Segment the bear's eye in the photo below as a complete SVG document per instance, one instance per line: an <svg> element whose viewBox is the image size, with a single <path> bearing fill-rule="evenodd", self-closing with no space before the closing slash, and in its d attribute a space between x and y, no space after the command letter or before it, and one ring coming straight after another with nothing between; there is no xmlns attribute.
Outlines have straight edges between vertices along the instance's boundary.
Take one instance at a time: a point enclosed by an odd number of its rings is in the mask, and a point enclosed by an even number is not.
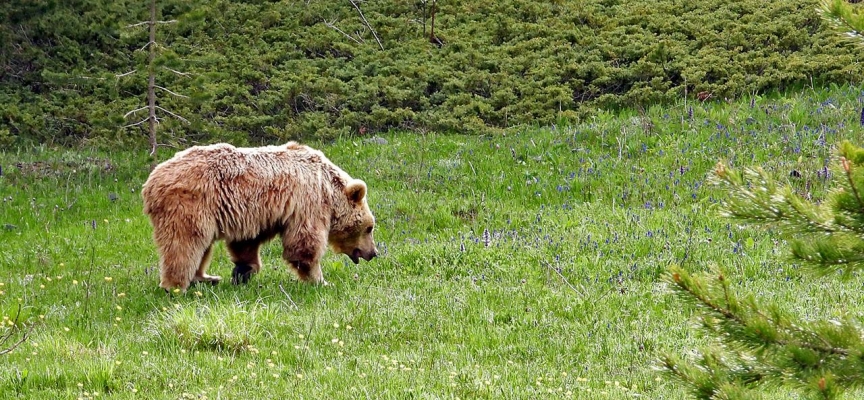
<svg viewBox="0 0 864 400"><path fill-rule="evenodd" d="M367 235L368 234L371 234L373 230L373 226L369 226L366 230Z"/></svg>

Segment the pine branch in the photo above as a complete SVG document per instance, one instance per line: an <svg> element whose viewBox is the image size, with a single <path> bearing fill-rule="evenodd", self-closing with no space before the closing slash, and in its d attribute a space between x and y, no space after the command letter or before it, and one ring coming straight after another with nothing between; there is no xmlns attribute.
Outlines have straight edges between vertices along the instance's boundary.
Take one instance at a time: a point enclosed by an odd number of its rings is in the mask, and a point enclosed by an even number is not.
<svg viewBox="0 0 864 400"><path fill-rule="evenodd" d="M832 175L845 178L831 181L840 187L830 192L826 201L820 205L804 200L788 186L778 187L764 170L758 169L744 169L743 172L728 168L719 162L710 181L723 186L729 191L729 198L723 204L723 215L752 224L775 226L787 234L793 235L790 241L793 257L806 263L809 268L820 275L842 271L848 276L854 271L864 269L864 207L858 186L864 184L864 151L848 143L841 146L838 169L844 172Z"/></svg>
<svg viewBox="0 0 864 400"><path fill-rule="evenodd" d="M716 334L726 344L724 357L709 351L696 360L700 366L694 370L668 354L661 359L661 369L676 379L690 386L696 396L702 398L714 398L723 385L746 387L772 382L792 383L820 395L832 398L846 388L864 386L864 343L861 329L853 323L835 321L808 323L793 319L773 305L762 306L752 299L742 304L729 290L728 283L722 274L707 284L702 279L692 276L679 267L673 267L665 278L681 299L706 312L702 318L703 326Z"/></svg>
<svg viewBox="0 0 864 400"><path fill-rule="evenodd" d="M724 185L730 192L730 198L724 203L722 215L750 223L767 224L775 224L789 232L802 233L827 233L840 231L844 229L837 226L816 206L805 201L787 187L778 188L771 178L761 169L746 169L742 172L728 168L720 161L715 168L714 174L708 180L715 185Z"/></svg>
<svg viewBox="0 0 864 400"><path fill-rule="evenodd" d="M729 324L721 328L730 335L756 328L757 335L748 337L734 336L729 338L755 350L776 346L784 347L789 346L799 347L821 353L826 357L835 356L847 356L851 353L848 349L831 345L830 341L812 331L801 327L807 325L801 322L793 323L779 323L785 317L775 312L775 316L769 317L757 308L754 302L745 308L741 307L739 302L729 291L723 274L718 274L717 283L722 289L726 303L725 307L714 300L710 295L710 289L703 288L704 284L698 279L688 274L682 269L675 267L672 272L670 281L680 294L684 294L687 301L706 308ZM766 323L777 328L779 333L767 332L760 332L760 326ZM810 341L794 338L810 338ZM814 341L822 342L822 345L814 343ZM753 342L757 338L762 342ZM753 314L754 318L747 314Z"/></svg>
<svg viewBox="0 0 864 400"><path fill-rule="evenodd" d="M822 0L816 10L833 28L839 31L843 31L847 37L857 40L859 44L864 37L860 34L864 29L864 15L856 11L854 7L843 0Z"/></svg>
<svg viewBox="0 0 864 400"><path fill-rule="evenodd" d="M849 186L854 194L854 197L858 204L860 210L864 211L864 203L862 200L858 190L852 177L851 168L850 162L844 157L841 157L841 164L847 178Z"/></svg>
<svg viewBox="0 0 864 400"><path fill-rule="evenodd" d="M762 381L765 377L742 359L721 355L719 351L710 350L699 355L695 365L688 364L674 355L666 354L661 357L659 368L675 380L689 388L692 395L699 399L711 400L720 398L731 399L761 399L766 397L759 392L749 388L752 384Z"/></svg>

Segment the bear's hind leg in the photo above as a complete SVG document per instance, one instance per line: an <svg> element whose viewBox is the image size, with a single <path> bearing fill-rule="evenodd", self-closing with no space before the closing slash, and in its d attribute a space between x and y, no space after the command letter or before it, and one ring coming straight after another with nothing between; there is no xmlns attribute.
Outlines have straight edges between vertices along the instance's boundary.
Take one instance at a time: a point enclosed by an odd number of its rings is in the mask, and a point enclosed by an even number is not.
<svg viewBox="0 0 864 400"><path fill-rule="evenodd" d="M227 247L235 266L232 272L232 284L245 284L250 280L252 275L259 272L261 265L259 251L262 241L258 238L250 240L228 242Z"/></svg>
<svg viewBox="0 0 864 400"><path fill-rule="evenodd" d="M213 249L212 243L205 251L202 259L198 269L193 279L193 283L202 282L206 282L210 283L214 285L218 284L221 280L221 276L209 275L205 273L211 261L212 257L212 247Z"/></svg>

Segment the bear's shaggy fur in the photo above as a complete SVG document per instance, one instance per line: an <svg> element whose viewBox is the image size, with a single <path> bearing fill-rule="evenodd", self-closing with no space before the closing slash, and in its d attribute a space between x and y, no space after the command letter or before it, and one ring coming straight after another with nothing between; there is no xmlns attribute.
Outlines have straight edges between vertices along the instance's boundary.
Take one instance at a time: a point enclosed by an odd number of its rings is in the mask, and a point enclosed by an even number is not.
<svg viewBox="0 0 864 400"><path fill-rule="evenodd" d="M154 169L143 187L144 212L148 215L154 230L153 236L160 258L160 286L168 290L175 288L185 290L194 282L218 283L222 278L205 274L211 258L212 245L217 240L223 239L235 265L232 277L233 283L244 283L262 268L258 250L262 244L280 234L283 244L283 258L292 265L300 280L325 284L319 263L329 242L334 251L348 255L356 265L361 257L370 261L377 253L372 234L375 221L366 201L367 187L363 181L352 178L317 150L290 141L287 145L252 148L236 148L227 144L193 147L180 152Z"/></svg>

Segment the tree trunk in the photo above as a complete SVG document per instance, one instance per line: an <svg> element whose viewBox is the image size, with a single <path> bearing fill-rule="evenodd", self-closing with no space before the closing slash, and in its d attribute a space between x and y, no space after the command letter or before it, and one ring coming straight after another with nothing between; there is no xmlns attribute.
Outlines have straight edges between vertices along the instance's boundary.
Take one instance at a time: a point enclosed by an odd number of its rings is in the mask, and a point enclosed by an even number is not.
<svg viewBox="0 0 864 400"><path fill-rule="evenodd" d="M155 71L154 67L156 31L156 26L157 22L156 15L156 0L151 0L150 5L149 40L149 58L148 69L149 73L148 88L149 129L149 141L151 149L150 156L155 158L157 149L156 122L157 124L156 113L155 90Z"/></svg>

